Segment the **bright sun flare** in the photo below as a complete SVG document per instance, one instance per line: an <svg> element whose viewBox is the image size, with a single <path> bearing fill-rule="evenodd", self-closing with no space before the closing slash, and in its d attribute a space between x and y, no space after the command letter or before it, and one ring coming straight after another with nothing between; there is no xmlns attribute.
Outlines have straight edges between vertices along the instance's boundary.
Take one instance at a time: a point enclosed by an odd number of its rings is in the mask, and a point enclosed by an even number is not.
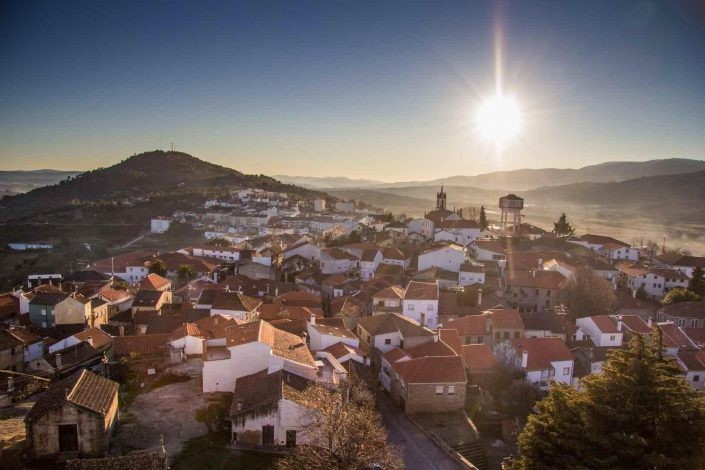
<svg viewBox="0 0 705 470"><path fill-rule="evenodd" d="M515 98L501 95L497 95L483 101L478 109L476 116L476 126L482 138L500 145L506 143L516 137L521 130L522 124L521 113Z"/></svg>

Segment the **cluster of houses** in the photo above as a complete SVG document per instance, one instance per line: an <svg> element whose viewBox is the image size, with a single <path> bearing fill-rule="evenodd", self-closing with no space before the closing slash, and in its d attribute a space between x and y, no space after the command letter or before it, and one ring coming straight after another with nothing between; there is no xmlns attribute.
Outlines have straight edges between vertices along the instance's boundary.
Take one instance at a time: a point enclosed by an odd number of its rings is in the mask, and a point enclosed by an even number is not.
<svg viewBox="0 0 705 470"><path fill-rule="evenodd" d="M344 238L326 238L325 229L310 233L298 230L268 231L226 244L193 246L166 253L132 252L93 262L85 271L34 279L27 287L0 296L0 367L8 378L0 391L8 398L21 381L42 380L46 389L26 419L32 452L36 457L57 455L104 456L119 416L117 384L107 377L112 361L136 354L172 363L191 361L201 364L202 392L232 392L230 415L232 445L285 448L308 442L305 430L313 412L305 399L307 387L342 387L352 374L372 378L406 414L465 413L469 385L484 387L500 363L516 369L543 391L556 381L578 387L583 377L600 371L611 350L624 347L632 335L660 335L668 356L675 359L694 388L702 389L705 376L705 301L663 306L657 302L668 289L684 286L703 258L666 254L647 261L639 248L605 236L590 235L558 237L529 224L496 228L483 226L446 207L446 194L441 188L435 208L418 219L394 220L387 215L357 217L354 205L339 204L336 211L350 215ZM570 284L584 271L590 271L618 291L619 306L608 316L570 310L567 294ZM286 198L241 191L228 201L210 201L208 210L245 211L250 218L260 216L249 209L268 207L273 218L291 207ZM311 210L325 212L326 200L315 200ZM363 235L354 241L346 238L354 230ZM182 266L189 266L190 278L181 277ZM652 299L635 298L640 289ZM169 230L157 221L154 231Z"/></svg>

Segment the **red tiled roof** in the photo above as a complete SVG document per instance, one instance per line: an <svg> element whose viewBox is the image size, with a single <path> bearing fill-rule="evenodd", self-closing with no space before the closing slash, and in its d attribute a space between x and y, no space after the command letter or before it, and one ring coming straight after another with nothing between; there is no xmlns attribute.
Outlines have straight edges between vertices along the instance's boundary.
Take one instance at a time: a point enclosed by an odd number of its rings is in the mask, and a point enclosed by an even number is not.
<svg viewBox="0 0 705 470"><path fill-rule="evenodd" d="M400 359L409 357L401 348L395 347L382 355L382 358L390 364L394 363Z"/></svg>
<svg viewBox="0 0 705 470"><path fill-rule="evenodd" d="M438 330L439 336L439 342L443 342L453 350L456 354L461 355L462 353L462 343L459 335L457 329L449 329L446 328Z"/></svg>
<svg viewBox="0 0 705 470"><path fill-rule="evenodd" d="M302 341L301 337L291 333L281 330L262 320L258 320L226 329L226 341L227 347L231 347L256 341L269 345L273 354L296 363L311 367L315 367L315 362L307 346Z"/></svg>
<svg viewBox="0 0 705 470"><path fill-rule="evenodd" d="M449 345L442 341L431 341L420 344L414 347L405 349L405 353L411 357L416 358L434 356L456 356L457 354Z"/></svg>
<svg viewBox="0 0 705 470"><path fill-rule="evenodd" d="M339 359L347 355L352 354L364 356L364 352L360 349L356 347L352 346L346 344L341 342L338 342L325 348L321 351L327 352L331 354L337 359Z"/></svg>
<svg viewBox="0 0 705 470"><path fill-rule="evenodd" d="M448 329L456 329L460 336L482 336L488 334L490 326L489 322L490 316L489 314L483 314L481 315L468 315L448 322L443 326Z"/></svg>
<svg viewBox="0 0 705 470"><path fill-rule="evenodd" d="M170 285L171 281L155 273L151 273L143 279L140 283L139 288L146 290L161 290Z"/></svg>
<svg viewBox="0 0 705 470"><path fill-rule="evenodd" d="M194 323L185 323L174 330L171 334L170 338L172 341L189 336L201 338L207 338L211 336L208 332L205 331L200 328Z"/></svg>
<svg viewBox="0 0 705 470"><path fill-rule="evenodd" d="M469 344L462 346L462 355L465 361L466 366L471 372L480 373L488 371L498 364L498 363L492 352L492 350L488 345L482 344Z"/></svg>
<svg viewBox="0 0 705 470"><path fill-rule="evenodd" d="M414 281L410 281L406 289L404 296L404 300L438 300L439 296L438 283L433 283Z"/></svg>
<svg viewBox="0 0 705 470"><path fill-rule="evenodd" d="M636 315L622 315L621 320L626 328L636 333L643 334L650 334L653 332L651 327L640 317Z"/></svg>
<svg viewBox="0 0 705 470"><path fill-rule="evenodd" d="M170 340L170 333L164 334L150 334L113 337L113 351L116 355L143 354L164 354L167 350L167 346Z"/></svg>
<svg viewBox="0 0 705 470"><path fill-rule="evenodd" d="M574 360L574 355L567 346L560 338L552 337L546 337L542 338L528 338L512 339L511 342L517 353L517 360L521 361L522 355L525 350L528 353L526 370L530 371L547 370L552 368L552 362L565 361L570 361Z"/></svg>
<svg viewBox="0 0 705 470"><path fill-rule="evenodd" d="M617 327L615 322L608 316L605 315L601 316L595 316L589 317L595 324L599 330L603 333L618 333Z"/></svg>
<svg viewBox="0 0 705 470"><path fill-rule="evenodd" d="M524 329L524 325L519 311L515 309L491 309L487 311L490 315L492 325L493 329Z"/></svg>
<svg viewBox="0 0 705 470"><path fill-rule="evenodd" d="M667 347L675 347L680 349L693 350L697 349L697 345L692 340L683 330L672 322L657 323L662 332L663 344Z"/></svg>
<svg viewBox="0 0 705 470"><path fill-rule="evenodd" d="M417 358L406 361L393 362L392 367L401 377L408 384L433 384L456 383L466 383L467 380L462 358L459 355L438 357L434 356Z"/></svg>
<svg viewBox="0 0 705 470"><path fill-rule="evenodd" d="M386 288L380 291L373 295L374 298L391 299L402 299L404 295L404 289L398 286L394 285Z"/></svg>
<svg viewBox="0 0 705 470"><path fill-rule="evenodd" d="M514 287L521 287L545 289L560 289L566 285L567 279L560 273L556 271L551 271L535 270L533 271L509 271L507 277L507 285Z"/></svg>

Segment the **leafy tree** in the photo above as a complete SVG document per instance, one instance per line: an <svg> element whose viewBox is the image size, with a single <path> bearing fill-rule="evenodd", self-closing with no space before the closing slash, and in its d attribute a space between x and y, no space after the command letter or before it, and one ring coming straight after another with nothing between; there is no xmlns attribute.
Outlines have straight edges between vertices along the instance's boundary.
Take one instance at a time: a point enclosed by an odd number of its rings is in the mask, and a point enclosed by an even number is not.
<svg viewBox="0 0 705 470"><path fill-rule="evenodd" d="M565 213L563 213L555 223L554 221L554 233L558 236L567 235L571 235L575 233L575 229L571 223L569 222Z"/></svg>
<svg viewBox="0 0 705 470"><path fill-rule="evenodd" d="M195 278L196 274L191 266L187 264L181 264L177 269L176 276L178 280L185 283Z"/></svg>
<svg viewBox="0 0 705 470"><path fill-rule="evenodd" d="M509 465L514 469L557 468L610 468L633 469L656 468L698 468L705 455L705 400L685 381L679 368L674 361L663 356L659 338L647 340L638 334L629 344L627 349L614 349L604 365L602 373L591 375L581 380L582 389L578 390L559 384L553 385L547 398L537 404L538 412L530 417L519 439L519 457Z"/></svg>
<svg viewBox="0 0 705 470"><path fill-rule="evenodd" d="M696 294L701 297L705 296L705 274L701 266L697 266L693 271L691 279L689 283L688 289Z"/></svg>
<svg viewBox="0 0 705 470"><path fill-rule="evenodd" d="M479 223L481 230L486 230L489 226L488 221L486 216L486 212L484 206L481 206L479 216Z"/></svg>
<svg viewBox="0 0 705 470"><path fill-rule="evenodd" d="M574 317L601 315L606 315L612 313L617 303L617 299L611 284L606 280L602 278L589 269L583 269L578 271L568 284L566 291L567 299L573 313Z"/></svg>
<svg viewBox="0 0 705 470"><path fill-rule="evenodd" d="M645 286L640 286L637 290L635 294L635 298L639 300L645 301L649 300L649 296L646 291L644 287Z"/></svg>
<svg viewBox="0 0 705 470"><path fill-rule="evenodd" d="M373 396L369 389L351 376L348 387L333 391L317 386L308 387L305 392L307 405L311 410L306 419L309 423L302 431L311 445L298 445L292 454L279 461L278 466L281 470L294 468L320 470L335 469L358 469L373 468L394 469L403 467L397 449L388 443L386 430L381 424L379 415L375 409Z"/></svg>
<svg viewBox="0 0 705 470"><path fill-rule="evenodd" d="M689 289L677 288L673 288L665 295L662 301L663 304L673 304L690 301L700 301L702 297Z"/></svg>
<svg viewBox="0 0 705 470"><path fill-rule="evenodd" d="M149 272L157 274L161 276L165 276L167 267L165 262L159 258L155 258L151 263L149 267Z"/></svg>
<svg viewBox="0 0 705 470"><path fill-rule="evenodd" d="M229 240L219 237L208 240L205 245L214 246L230 246L231 244Z"/></svg>

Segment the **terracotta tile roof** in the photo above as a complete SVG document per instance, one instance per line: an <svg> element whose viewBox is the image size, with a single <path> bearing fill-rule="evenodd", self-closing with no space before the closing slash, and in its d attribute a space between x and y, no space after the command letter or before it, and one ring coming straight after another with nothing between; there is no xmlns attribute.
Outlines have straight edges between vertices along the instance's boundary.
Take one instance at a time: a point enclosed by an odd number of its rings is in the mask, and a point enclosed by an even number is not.
<svg viewBox="0 0 705 470"><path fill-rule="evenodd" d="M49 292L44 292L42 291L36 292L30 302L31 305L56 305L61 302L70 297L70 294L64 292L57 289Z"/></svg>
<svg viewBox="0 0 705 470"><path fill-rule="evenodd" d="M505 249L498 240L475 240L473 243L480 249L492 252L499 254L505 254Z"/></svg>
<svg viewBox="0 0 705 470"><path fill-rule="evenodd" d="M705 352L682 351L677 354L678 359L685 367L687 371L705 371Z"/></svg>
<svg viewBox="0 0 705 470"><path fill-rule="evenodd" d="M405 361L400 361L392 363L392 367L401 377L408 384L432 384L455 383L466 383L467 380L462 358L459 355L438 357L433 356L429 357L422 357Z"/></svg>
<svg viewBox="0 0 705 470"><path fill-rule="evenodd" d="M160 315L152 313L147 323L146 334L170 334L185 322L185 317L182 315L174 316Z"/></svg>
<svg viewBox="0 0 705 470"><path fill-rule="evenodd" d="M434 223L434 229L480 229L479 223L473 220L442 220Z"/></svg>
<svg viewBox="0 0 705 470"><path fill-rule="evenodd" d="M389 247L384 249L383 254L383 259L390 259L402 261L408 259L406 255L398 249L393 247Z"/></svg>
<svg viewBox="0 0 705 470"><path fill-rule="evenodd" d="M397 347L396 347L382 354L382 358L390 364L394 363L401 359L405 358L409 358L405 351Z"/></svg>
<svg viewBox="0 0 705 470"><path fill-rule="evenodd" d="M19 338L12 334L8 331L0 328L0 351L3 351L20 346L24 344Z"/></svg>
<svg viewBox="0 0 705 470"><path fill-rule="evenodd" d="M493 329L519 329L523 330L524 326L520 312L515 309L491 309L487 311L490 315L491 322Z"/></svg>
<svg viewBox="0 0 705 470"><path fill-rule="evenodd" d="M652 328L640 317L636 315L622 315L621 318L624 327L633 332L641 334L649 334L653 333Z"/></svg>
<svg viewBox="0 0 705 470"><path fill-rule="evenodd" d="M132 307L155 307L161 301L163 302L166 297L167 297L168 293L166 292L151 290L139 290L135 296L134 301L133 299Z"/></svg>
<svg viewBox="0 0 705 470"><path fill-rule="evenodd" d="M108 334L99 328L93 327L75 334L74 333L74 337L81 341L85 341L90 343L95 349L100 349L112 343L113 338Z"/></svg>
<svg viewBox="0 0 705 470"><path fill-rule="evenodd" d="M580 239L587 242L591 244L603 244L601 245L610 244L616 247L630 247L631 245L621 241L615 239L611 237L591 234L587 234L580 236Z"/></svg>
<svg viewBox="0 0 705 470"><path fill-rule="evenodd" d="M364 249L361 257L361 261L368 262L373 262L380 250L377 248L373 248L375 249Z"/></svg>
<svg viewBox="0 0 705 470"><path fill-rule="evenodd" d="M375 271L375 275L385 276L401 276L404 271L403 267L399 265L383 264L379 264Z"/></svg>
<svg viewBox="0 0 705 470"><path fill-rule="evenodd" d="M325 255L337 260L357 260L358 258L352 255L337 247L332 248L326 248L321 250L321 256Z"/></svg>
<svg viewBox="0 0 705 470"><path fill-rule="evenodd" d="M68 402L83 409L105 417L117 395L119 386L117 382L104 378L85 369L83 369L62 380L51 384L46 392L41 395L26 417L26 421L30 422L41 417L51 410Z"/></svg>
<svg viewBox="0 0 705 470"><path fill-rule="evenodd" d="M346 344L341 342L338 342L325 348L321 351L327 352L331 354L337 359L339 359L347 355L353 354L360 356L365 356L364 352L359 348L352 346Z"/></svg>
<svg viewBox="0 0 705 470"><path fill-rule="evenodd" d="M603 333L619 333L616 323L609 316L603 315L605 316L595 316L589 317L595 324L599 330Z"/></svg>
<svg viewBox="0 0 705 470"><path fill-rule="evenodd" d="M404 350L406 354L412 358L416 358L434 356L456 356L457 354L449 345L442 341L438 340L423 343L421 344Z"/></svg>
<svg viewBox="0 0 705 470"><path fill-rule="evenodd" d="M456 329L440 328L438 330L439 337L439 341L444 343L450 347L456 354L461 355L462 353L462 343L458 332Z"/></svg>
<svg viewBox="0 0 705 470"><path fill-rule="evenodd" d="M672 322L663 322L656 325L661 329L664 346L688 350L693 350L697 349L697 345L693 341L683 330L683 329L677 326Z"/></svg>
<svg viewBox="0 0 705 470"><path fill-rule="evenodd" d="M689 255L685 255L675 252L657 256L654 258L662 263L673 266L694 267L700 266L705 268L705 257L698 257Z"/></svg>
<svg viewBox="0 0 705 470"><path fill-rule="evenodd" d="M369 334L373 336L395 332L400 332L403 337L433 336L435 334L432 331L422 326L417 322L411 319L395 313L385 313L362 317L358 319L358 325L365 329Z"/></svg>
<svg viewBox="0 0 705 470"><path fill-rule="evenodd" d="M235 292L230 292L220 291L217 292L212 304L211 308L215 309L231 311L240 311L251 312L258 308L258 306L262 304L261 300Z"/></svg>
<svg viewBox="0 0 705 470"><path fill-rule="evenodd" d="M322 335L327 335L345 338L357 339L353 332L348 329L344 327L337 326L325 324L321 322L318 322L314 325L311 326Z"/></svg>
<svg viewBox="0 0 705 470"><path fill-rule="evenodd" d="M150 334L126 336L118 336L113 338L113 351L115 355L144 354L164 354L167 350L167 346L170 340L170 333L164 334Z"/></svg>
<svg viewBox="0 0 705 470"><path fill-rule="evenodd" d="M526 338L512 339L511 344L515 348L517 355L517 360L521 361L522 355L525 350L528 354L526 371L548 370L553 368L551 362L564 361L570 361L574 360L574 355L567 346L560 338L549 337L543 338Z"/></svg>
<svg viewBox="0 0 705 470"><path fill-rule="evenodd" d="M139 287L140 289L149 290L161 290L170 285L171 281L155 273L151 273L147 276L140 282Z"/></svg>
<svg viewBox="0 0 705 470"><path fill-rule="evenodd" d="M236 381L230 413L231 418L236 418L243 415L253 414L257 415L270 410L272 406L281 399L286 399L307 407L305 390L313 384L305 379L281 370L268 374L266 369L253 374L238 378Z"/></svg>
<svg viewBox="0 0 705 470"><path fill-rule="evenodd" d="M333 315L346 317L349 318L357 318L361 316L362 312L360 304L353 296L340 296L330 300L330 311Z"/></svg>
<svg viewBox="0 0 705 470"><path fill-rule="evenodd" d="M699 348L704 349L705 347L705 328L682 328L684 332Z"/></svg>
<svg viewBox="0 0 705 470"><path fill-rule="evenodd" d="M485 266L483 265L477 265L473 263L469 262L465 262L460 265L460 267L459 271L461 272L465 272L484 273L485 271Z"/></svg>
<svg viewBox="0 0 705 470"><path fill-rule="evenodd" d="M263 304L258 308L260 319L269 320L283 318L302 319L309 320L312 314L319 318L323 318L324 316L323 311L319 308L314 308L294 306L287 306L280 304Z"/></svg>
<svg viewBox="0 0 705 470"><path fill-rule="evenodd" d="M35 334L22 327L10 327L7 331L24 344L29 345L42 341L42 338Z"/></svg>
<svg viewBox="0 0 705 470"><path fill-rule="evenodd" d="M199 328L196 324L192 323L185 323L177 328L171 333L170 338L172 341L189 336L201 338L210 338L212 334Z"/></svg>
<svg viewBox="0 0 705 470"><path fill-rule="evenodd" d="M345 283L350 279L348 276L341 274L334 274L325 278L321 283L321 285L326 286L333 287L338 286Z"/></svg>
<svg viewBox="0 0 705 470"><path fill-rule="evenodd" d="M448 322L443 326L448 329L453 329L457 330L460 336L482 336L490 333L490 314L482 314L480 315L468 315Z"/></svg>
<svg viewBox="0 0 705 470"><path fill-rule="evenodd" d="M153 258L154 254L149 252L131 252L100 260L95 261L91 264L91 268L106 274L112 273L114 268L114 272L120 273L125 272L128 266L137 266L144 267L145 263Z"/></svg>
<svg viewBox="0 0 705 470"><path fill-rule="evenodd" d="M404 300L438 300L439 296L439 290L437 282L430 283L428 282L410 281L405 291Z"/></svg>
<svg viewBox="0 0 705 470"><path fill-rule="evenodd" d="M669 316L689 318L698 318L702 319L705 318L705 301L697 302L690 301L688 302L683 302L665 306L659 310L659 314L664 314Z"/></svg>
<svg viewBox="0 0 705 470"><path fill-rule="evenodd" d="M617 270L625 274L630 277L634 277L643 275L649 273L650 269L643 265L639 263L631 262L621 262L616 264Z"/></svg>
<svg viewBox="0 0 705 470"><path fill-rule="evenodd" d="M246 323L245 321L231 317L218 314L215 315L209 316L199 319L195 323L198 328L208 333L215 338L224 338L225 334L226 328Z"/></svg>
<svg viewBox="0 0 705 470"><path fill-rule="evenodd" d="M288 306L295 306L316 308L320 308L321 304L321 297L312 293L304 291L291 291L276 297L273 301L274 304L284 303Z"/></svg>
<svg viewBox="0 0 705 470"><path fill-rule="evenodd" d="M259 320L226 329L226 343L229 348L235 346L256 341L269 345L273 354L296 363L311 367L315 367L315 362L307 346L302 341L301 337L277 328L265 321Z"/></svg>
<svg viewBox="0 0 705 470"><path fill-rule="evenodd" d="M449 249L462 252L466 250L465 246L452 242L440 242L427 249L422 252L421 255L433 252L435 251Z"/></svg>
<svg viewBox="0 0 705 470"><path fill-rule="evenodd" d="M55 352L49 353L44 356L44 360L53 368L57 370L65 369L69 369L73 366L78 365L100 358L101 354L87 342L84 341ZM57 357L59 354L61 358L61 366L57 366Z"/></svg>
<svg viewBox="0 0 705 470"><path fill-rule="evenodd" d="M374 298L387 299L396 299L401 300L404 295L404 289L398 286L395 285L385 288L373 295Z"/></svg>
<svg viewBox="0 0 705 470"><path fill-rule="evenodd" d="M105 289L101 291L100 290L99 295L109 302L118 302L129 298L132 296L127 291L114 289Z"/></svg>
<svg viewBox="0 0 705 470"><path fill-rule="evenodd" d="M521 287L545 289L559 289L563 287L567 284L567 278L557 271L551 271L535 270L533 271L509 271L507 277L507 285L513 287Z"/></svg>
<svg viewBox="0 0 705 470"><path fill-rule="evenodd" d="M498 364L490 346L483 344L468 344L462 346L462 357L464 358L466 366L470 371L472 373L484 373L489 371Z"/></svg>

